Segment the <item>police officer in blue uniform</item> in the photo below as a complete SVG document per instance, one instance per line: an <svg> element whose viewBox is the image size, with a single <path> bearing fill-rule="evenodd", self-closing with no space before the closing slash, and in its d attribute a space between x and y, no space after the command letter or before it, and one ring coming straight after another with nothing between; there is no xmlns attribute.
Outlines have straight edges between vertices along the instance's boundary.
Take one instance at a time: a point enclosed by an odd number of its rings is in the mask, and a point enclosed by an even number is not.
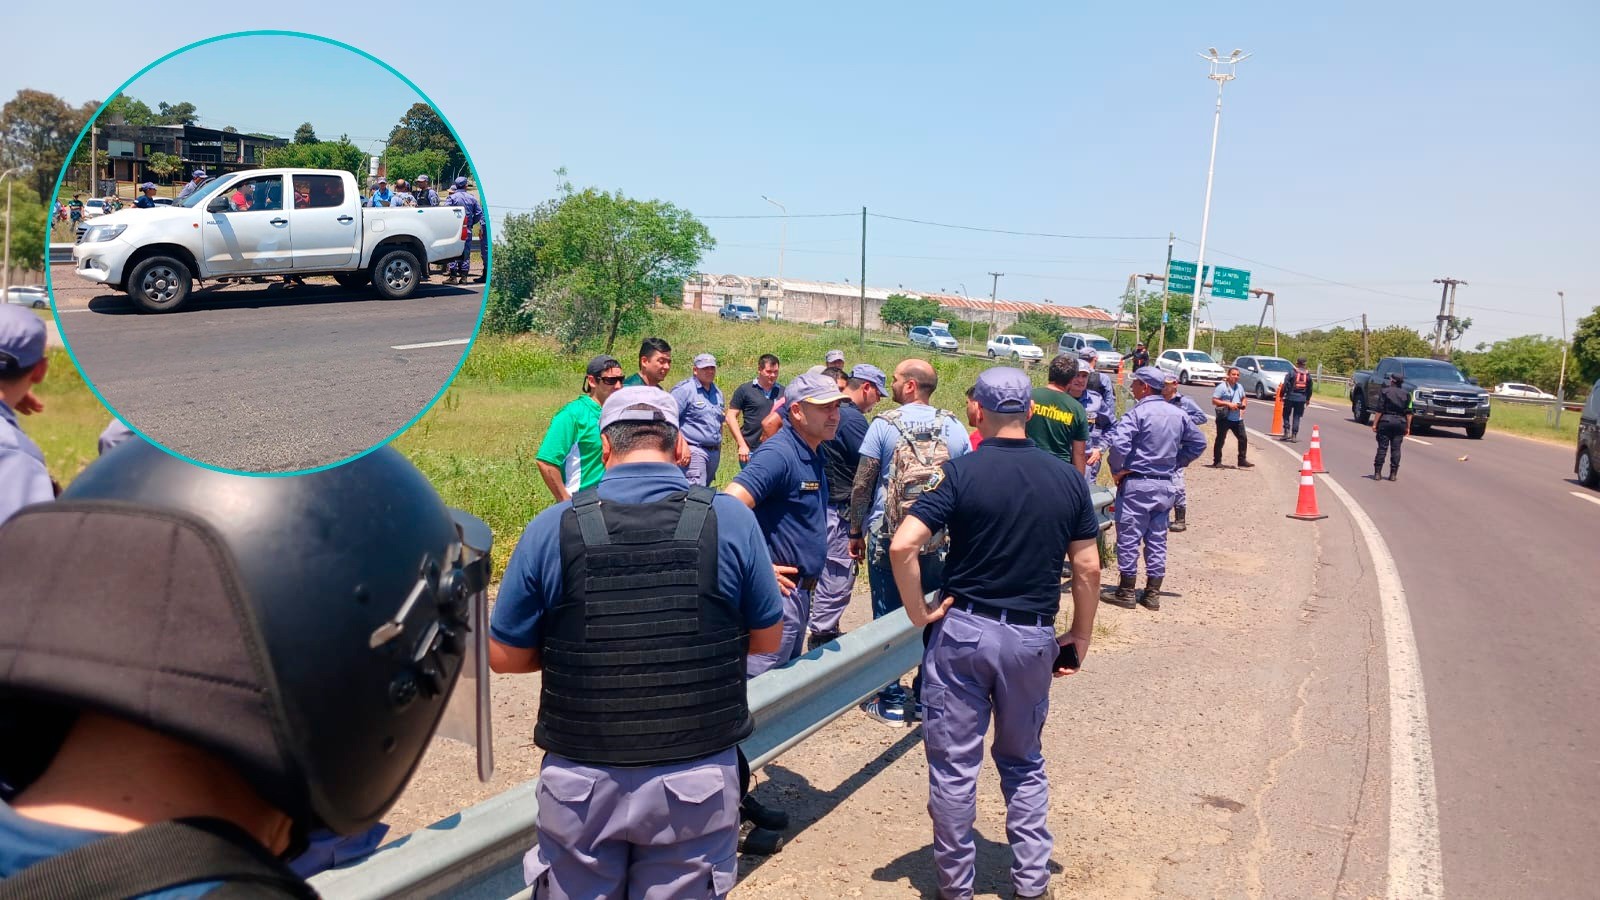
<svg viewBox="0 0 1600 900"><path fill-rule="evenodd" d="M54 499L56 492L39 446L18 427L16 412L28 401L33 386L41 382L47 373L45 324L31 310L15 305L0 305L0 523L25 506Z"/></svg>
<svg viewBox="0 0 1600 900"><path fill-rule="evenodd" d="M147 209L157 207L154 199L157 187L154 183L147 182L140 185L140 193L134 202L135 208Z"/></svg>
<svg viewBox="0 0 1600 900"><path fill-rule="evenodd" d="M976 451L942 464L943 480L921 494L892 538L889 554L903 604L914 625L927 626L923 664L924 739L929 769L929 808L940 898L972 897L976 851L973 840L978 772L991 716L995 733L992 751L1007 805L1007 831L1013 855L1011 873L1015 897L1051 897L1048 867L1053 840L1048 827L1049 787L1040 745L1052 677L1073 674L1088 653L1099 592L1098 526L1086 482L1076 468L1036 446L1027 438L1024 424L1032 408L1030 379L1019 369L996 367L981 373L973 390L982 442ZM937 605L929 606L921 587L920 550L933 534L947 527L951 536ZM1068 633L1057 638L1054 625L1060 606L1060 572L1071 555L1073 615Z"/></svg>
<svg viewBox="0 0 1600 900"><path fill-rule="evenodd" d="M619 389L604 403L600 423L607 472L598 485L538 514L525 531L508 564L491 621L491 664L496 672L543 672L535 743L546 751L539 776L538 844L524 857L524 875L537 898L722 897L735 883L741 782L735 747L753 731L745 690L745 654L776 650L783 628L781 601L754 515L734 498L691 485L674 463L681 437L677 403L658 388L639 386Z"/></svg>
<svg viewBox="0 0 1600 900"><path fill-rule="evenodd" d="M1106 439L1108 462L1117 485L1116 516L1119 586L1107 602L1130 610L1137 604L1154 611L1160 608L1159 595L1166 571L1166 546L1169 515L1177 500L1173 482L1175 473L1198 458L1206 448L1205 436L1181 409L1162 399L1167 374L1155 367L1147 366L1136 371L1132 389L1136 404L1121 417ZM1140 549L1144 551L1147 582L1144 594L1135 593Z"/></svg>
<svg viewBox="0 0 1600 900"><path fill-rule="evenodd" d="M1162 396L1176 406L1193 422L1198 426L1204 426L1209 418L1203 409L1188 396L1180 392L1178 379L1169 373L1166 378ZM1184 468L1180 467L1174 471L1173 483L1175 494L1175 503L1169 527L1169 532L1181 532L1186 531L1187 494Z"/></svg>
<svg viewBox="0 0 1600 900"><path fill-rule="evenodd" d="M717 361L711 353L701 353L693 359L693 374L673 387L671 393L678 404L680 419L678 425L687 443L688 461L684 471L691 484L709 486L714 481L720 465L722 442L722 431L725 426L725 402L723 393L716 383Z"/></svg>
<svg viewBox="0 0 1600 900"><path fill-rule="evenodd" d="M469 181L467 177L461 176L455 179L446 201L447 206L459 206L463 208L465 219L464 223L469 239L463 249L462 255L456 260L450 262L447 267L447 283L465 284L470 273L471 259L471 231L483 221L482 209L477 199L468 190ZM486 247L483 252L486 265L488 251Z"/></svg>

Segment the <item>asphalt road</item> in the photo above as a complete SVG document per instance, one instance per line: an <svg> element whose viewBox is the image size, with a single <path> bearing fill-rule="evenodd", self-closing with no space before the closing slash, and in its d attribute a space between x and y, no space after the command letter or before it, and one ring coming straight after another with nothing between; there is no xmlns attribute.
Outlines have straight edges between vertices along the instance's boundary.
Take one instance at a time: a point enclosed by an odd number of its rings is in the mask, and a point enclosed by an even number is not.
<svg viewBox="0 0 1600 900"><path fill-rule="evenodd" d="M463 356L481 310L483 285L446 286L441 275L405 301L381 301L369 290L347 291L325 278L311 278L304 287L284 291L281 285L236 285L197 292L183 312L156 315L136 313L125 295L77 278L66 265L51 272L63 338L84 373L111 407L147 436L173 450L205 463L239 471L282 472L316 467L343 460L390 438L434 399Z"/></svg>
<svg viewBox="0 0 1600 900"><path fill-rule="evenodd" d="M1467 440L1460 430L1437 430L1406 441L1398 483L1371 481L1374 434L1349 418L1348 404L1320 397L1306 415L1296 450L1306 451L1312 424L1321 425L1324 463L1374 520L1396 558L1411 614L1426 692L1438 797L1445 893L1454 896L1591 897L1600 881L1600 856L1593 845L1600 832L1600 608L1600 556L1594 551L1600 527L1600 496L1572 480L1573 449L1490 432L1483 440ZM1254 403L1246 410L1249 426L1265 433L1270 427L1271 403ZM1190 391L1209 409L1209 389ZM1334 498L1318 495L1324 513ZM1278 453L1260 446L1253 453ZM1223 462L1235 459L1230 446Z"/></svg>

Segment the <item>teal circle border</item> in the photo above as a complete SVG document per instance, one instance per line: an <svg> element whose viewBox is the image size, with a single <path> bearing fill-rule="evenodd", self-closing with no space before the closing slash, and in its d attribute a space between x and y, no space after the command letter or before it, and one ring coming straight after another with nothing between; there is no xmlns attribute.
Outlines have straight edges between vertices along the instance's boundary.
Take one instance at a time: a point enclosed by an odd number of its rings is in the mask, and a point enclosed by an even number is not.
<svg viewBox="0 0 1600 900"><path fill-rule="evenodd" d="M413 426L437 404L450 388L476 343L486 314L489 289L492 284L492 229L483 228L487 238L483 251L485 278L483 300L473 332L456 365L433 398L411 419L371 447L349 456L317 467L280 472L256 472L228 469L186 456L145 435L108 403L78 359L67 337L54 296L52 267L48 264L50 239L46 231L46 285L51 297L51 309L66 352L96 399L116 418L149 443L187 463L225 474L249 477L293 477L337 468L386 446ZM461 148L478 189L480 205L487 222L490 208L484 186L467 146L443 111L420 87L384 60L354 46L326 36L289 30L262 29L227 33L187 44L156 59L125 80L90 117L67 153L46 208L47 214L55 208L70 161L75 157L80 145L108 104L142 76L167 60L200 46L241 37L264 36L302 38L335 46L359 55L383 68L410 88L434 110Z"/></svg>

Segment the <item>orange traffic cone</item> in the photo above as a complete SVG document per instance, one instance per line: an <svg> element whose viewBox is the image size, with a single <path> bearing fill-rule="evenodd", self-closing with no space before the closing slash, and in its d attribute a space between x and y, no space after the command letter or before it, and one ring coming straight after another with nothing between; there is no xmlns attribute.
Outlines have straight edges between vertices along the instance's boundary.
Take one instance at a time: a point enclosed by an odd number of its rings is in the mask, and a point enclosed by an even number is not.
<svg viewBox="0 0 1600 900"><path fill-rule="evenodd" d="M1269 432L1269 437L1284 437L1284 432L1283 419L1284 407L1282 393L1276 395L1275 400L1271 428Z"/></svg>
<svg viewBox="0 0 1600 900"><path fill-rule="evenodd" d="M1319 474L1326 472L1322 459L1321 452L1320 434L1318 426L1313 425L1309 452L1306 457L1310 462L1313 472Z"/></svg>
<svg viewBox="0 0 1600 900"><path fill-rule="evenodd" d="M1303 456L1296 512L1287 515L1290 518L1311 521L1323 519L1328 516L1319 513L1316 499L1311 461L1309 454Z"/></svg>
<svg viewBox="0 0 1600 900"><path fill-rule="evenodd" d="M1116 385L1120 387L1123 383L1124 378L1123 365L1123 361L1119 360L1116 372Z"/></svg>

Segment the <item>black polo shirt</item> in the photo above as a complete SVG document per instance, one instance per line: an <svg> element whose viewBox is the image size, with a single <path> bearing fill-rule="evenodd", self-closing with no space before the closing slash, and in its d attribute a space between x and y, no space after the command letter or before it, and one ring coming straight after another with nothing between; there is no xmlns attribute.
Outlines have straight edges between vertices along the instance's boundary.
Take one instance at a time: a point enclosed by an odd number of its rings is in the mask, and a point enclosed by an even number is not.
<svg viewBox="0 0 1600 900"><path fill-rule="evenodd" d="M756 381L749 381L740 385L734 392L729 402L729 408L739 411L741 415L741 431L750 450L754 451L762 442L761 427L762 420L770 413L776 400L783 395L784 385L775 381L771 389L763 390Z"/></svg>
<svg viewBox="0 0 1600 900"><path fill-rule="evenodd" d="M934 531L949 527L950 545L943 572L942 594L1006 609L1054 616L1059 610L1061 569L1071 542L1096 538L1099 529L1086 480L1073 466L1038 448L1030 439L998 438L985 439L975 451L943 463L944 479L936 488L924 492L908 512Z"/></svg>

